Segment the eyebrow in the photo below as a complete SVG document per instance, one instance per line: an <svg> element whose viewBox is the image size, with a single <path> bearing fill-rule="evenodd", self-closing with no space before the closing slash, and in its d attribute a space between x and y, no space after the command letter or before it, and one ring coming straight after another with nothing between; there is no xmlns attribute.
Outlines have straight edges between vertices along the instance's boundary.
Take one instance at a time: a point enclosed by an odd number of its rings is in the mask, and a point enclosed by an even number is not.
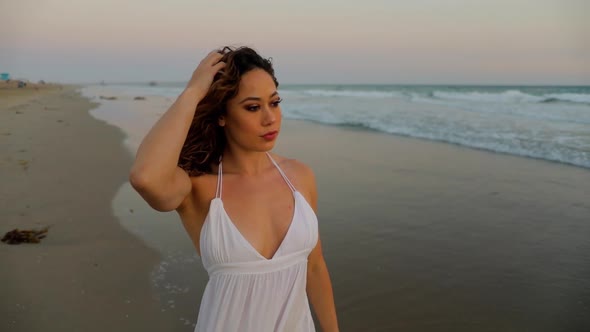
<svg viewBox="0 0 590 332"><path fill-rule="evenodd" d="M259 97L248 97L244 99L237 104L241 104L249 100L256 100L258 101L262 99ZM276 91L269 96L272 97L278 94L278 91Z"/></svg>

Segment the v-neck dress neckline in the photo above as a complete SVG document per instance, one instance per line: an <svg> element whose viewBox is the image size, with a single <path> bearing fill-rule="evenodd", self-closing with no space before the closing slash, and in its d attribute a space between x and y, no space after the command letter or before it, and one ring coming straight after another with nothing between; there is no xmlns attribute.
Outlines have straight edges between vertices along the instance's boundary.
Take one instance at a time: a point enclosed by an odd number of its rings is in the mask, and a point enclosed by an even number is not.
<svg viewBox="0 0 590 332"><path fill-rule="evenodd" d="M221 197L222 191L222 161L220 157L216 195L212 200L200 234L200 248L202 264L210 277L202 298L195 331L315 331L306 292L307 270L307 258L317 243L318 239L318 231L317 216L305 198L293 185L280 167L267 151L268 156L292 191L294 202L293 216L281 243L271 258L267 258L257 251L238 229L225 210Z"/></svg>
<svg viewBox="0 0 590 332"><path fill-rule="evenodd" d="M294 204L294 208L293 215L290 222L287 230L281 242L276 250L270 259L266 257L257 250L255 248L246 238L239 230L235 224L231 219L224 206L223 202L221 198L216 198L214 199L219 200L220 208L225 215L225 219L224 217L223 220L228 222L233 230L243 239L245 246L251 249L255 253L262 259L267 260L271 260L275 258L280 251L284 244L287 240L294 223L296 220L295 215L296 217L298 206L298 195L302 195L298 191L294 191L293 194Z"/></svg>

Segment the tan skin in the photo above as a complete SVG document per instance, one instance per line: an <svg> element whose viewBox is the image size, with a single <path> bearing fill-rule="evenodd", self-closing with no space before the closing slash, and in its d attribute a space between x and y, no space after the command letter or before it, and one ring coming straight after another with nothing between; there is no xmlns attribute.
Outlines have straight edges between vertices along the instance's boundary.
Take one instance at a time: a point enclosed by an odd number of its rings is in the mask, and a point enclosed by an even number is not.
<svg viewBox="0 0 590 332"><path fill-rule="evenodd" d="M223 154L223 174L222 199L225 210L236 227L252 248L264 259L271 259L281 244L289 228L294 212L294 198L290 188L265 153L274 147L276 140L268 141L260 136L270 131L280 131L282 117L278 92L271 76L262 69L254 69L244 74L241 78L238 95L228 102L226 115L219 119L219 123L224 129L228 143ZM151 205L161 211L176 210L199 255L200 251L199 239L202 226L208 213L211 201L215 196L217 184L217 165L213 173L192 178L176 168L167 183L178 184L165 187L155 185L151 186L136 179L134 186ZM323 331L338 331L338 327L330 278L322 252L320 239L308 257L307 293ZM317 189L313 172L307 165L294 159L285 158L271 153L273 158L317 214ZM219 62L220 55L212 52L199 64L185 92L201 91L210 85L213 74L224 66ZM150 148L148 136L142 143L146 152ZM167 197L154 191L159 187L161 192L169 193ZM138 163L143 154L138 150ZM158 124L152 131L158 131ZM191 96L203 96L199 93ZM154 172L153 178L158 178ZM133 167L139 169L141 165Z"/></svg>
<svg viewBox="0 0 590 332"><path fill-rule="evenodd" d="M264 70L256 69L245 74L240 83L240 93L228 102L227 115L218 122L225 130L228 144L223 156L223 173L222 200L226 211L234 224L243 236L259 254L268 259L274 255L286 233L293 215L294 204L292 192L264 152L273 149L276 141L267 141L260 136L272 130L280 130L281 121L280 100L271 77ZM199 242L200 230L208 212L210 203L215 196L217 181L217 166L213 174L191 178L193 189L177 210L199 253ZM305 182L305 165L294 160L290 160L271 154L275 160L284 170L293 182L299 181L301 194L311 202L311 190ZM247 100L241 103L244 99L253 96L260 96L260 100ZM260 204L260 202L272 202L272 204Z"/></svg>

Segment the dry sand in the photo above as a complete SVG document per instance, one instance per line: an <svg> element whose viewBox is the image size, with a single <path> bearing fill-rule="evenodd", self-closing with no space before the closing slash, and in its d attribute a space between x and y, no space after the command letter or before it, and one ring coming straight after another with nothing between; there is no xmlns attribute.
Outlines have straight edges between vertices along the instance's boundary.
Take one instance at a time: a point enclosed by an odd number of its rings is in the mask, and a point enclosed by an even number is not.
<svg viewBox="0 0 590 332"><path fill-rule="evenodd" d="M61 91L65 88L63 84L53 83L40 84L38 83L26 82L26 86L18 89L18 80L4 81L0 80L0 94L1 106L3 110L14 105L26 103L29 100L37 98L44 95L53 93L57 91Z"/></svg>
<svg viewBox="0 0 590 332"><path fill-rule="evenodd" d="M38 244L9 245L0 242L0 288L1 331L166 331L170 321L177 319L161 311L157 296L153 295L148 274L159 261L159 255L123 229L111 213L111 200L118 187L125 182L132 159L121 143L124 137L120 130L95 119L87 111L97 106L79 95L73 86L48 85L37 89L32 86L21 89L0 88L0 222L2 234L14 229L39 228L50 225L48 236Z"/></svg>

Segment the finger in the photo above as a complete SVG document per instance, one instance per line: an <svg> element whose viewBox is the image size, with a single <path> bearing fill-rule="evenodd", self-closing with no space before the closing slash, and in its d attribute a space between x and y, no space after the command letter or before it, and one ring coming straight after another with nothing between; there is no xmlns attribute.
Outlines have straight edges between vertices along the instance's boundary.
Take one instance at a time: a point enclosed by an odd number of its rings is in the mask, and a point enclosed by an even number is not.
<svg viewBox="0 0 590 332"><path fill-rule="evenodd" d="M217 63L223 56L224 55L217 53L212 54L208 55L205 61L211 65L213 65Z"/></svg>
<svg viewBox="0 0 590 332"><path fill-rule="evenodd" d="M218 49L215 49L211 50L208 54L208 55L215 54L219 54L219 50Z"/></svg>
<svg viewBox="0 0 590 332"><path fill-rule="evenodd" d="M212 60L210 59L215 59L219 57L220 55L220 53L218 53L218 50L212 50L203 58L202 58L201 62L208 62Z"/></svg>
<svg viewBox="0 0 590 332"><path fill-rule="evenodd" d="M221 62L219 62L213 66L213 68L215 71L216 72L225 67L227 63L219 61Z"/></svg>
<svg viewBox="0 0 590 332"><path fill-rule="evenodd" d="M215 54L219 54L217 52L217 50L212 50L214 51L211 51L201 60L206 61L208 59L212 58Z"/></svg>
<svg viewBox="0 0 590 332"><path fill-rule="evenodd" d="M217 50L213 50L213 51L209 53L209 55L213 55L217 56L218 55L223 56L223 52L222 54L221 51Z"/></svg>

